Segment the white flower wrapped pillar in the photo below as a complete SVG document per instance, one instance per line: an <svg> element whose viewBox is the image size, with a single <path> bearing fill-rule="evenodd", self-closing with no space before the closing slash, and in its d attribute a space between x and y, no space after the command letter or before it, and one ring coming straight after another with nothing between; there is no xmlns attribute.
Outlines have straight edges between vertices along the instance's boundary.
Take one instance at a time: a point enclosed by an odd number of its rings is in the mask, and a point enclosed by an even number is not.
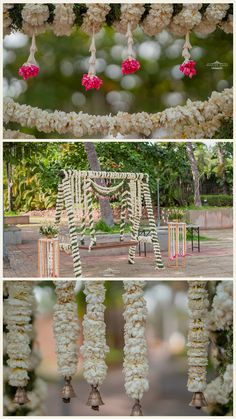
<svg viewBox="0 0 236 419"><path fill-rule="evenodd" d="M64 378L65 384L62 390L62 401L69 404L71 398L76 396L71 385L71 378L77 372L78 352L78 346L77 342L79 331L77 308L74 291L75 281L54 281L57 298L57 301L54 307L53 326L56 343L58 373Z"/></svg>
<svg viewBox="0 0 236 419"><path fill-rule="evenodd" d="M8 384L17 388L15 395L14 402L20 405L23 405L29 402L26 392L26 388L29 378L28 373L31 367L31 363L30 356L31 352L30 343L30 335L32 331L32 326L31 322L33 297L32 294L32 281L9 281L8 286L9 297L6 301L6 327L8 331L7 336L7 354L9 358L7 362L10 368Z"/></svg>
<svg viewBox="0 0 236 419"><path fill-rule="evenodd" d="M83 329L84 341L81 347L81 354L83 355L84 363L84 371L83 373L84 377L92 387L87 404L94 410L99 411L99 406L104 404L99 393L99 387L103 382L107 373L107 366L105 360L106 354L109 350L109 349L106 343L106 326L104 320L104 312L105 308L104 304L105 294L105 290L104 281L85 281L85 286L84 293L86 296L86 304L87 302L86 313L83 322Z"/></svg>
<svg viewBox="0 0 236 419"><path fill-rule="evenodd" d="M143 393L148 390L149 386L148 377L148 371L147 344L145 334L145 327L147 315L147 311L146 302L143 296L144 281L124 281L124 288L125 292L123 296L124 306L125 307L124 314L125 323L124 332L124 363L123 363L125 382L125 388L127 395L135 400L134 405L132 409L131 416L142 416L142 412L140 402L143 396Z"/></svg>
<svg viewBox="0 0 236 419"><path fill-rule="evenodd" d="M194 393L190 406L194 406L198 409L207 405L203 392L206 388L206 369L208 362L208 351L209 339L208 324L207 320L208 316L208 307L209 303L208 298L208 293L206 289L206 281L189 281L188 299L189 315L190 319L189 324L188 341L187 345L188 349L187 353L188 357L188 381L187 386L189 391Z"/></svg>

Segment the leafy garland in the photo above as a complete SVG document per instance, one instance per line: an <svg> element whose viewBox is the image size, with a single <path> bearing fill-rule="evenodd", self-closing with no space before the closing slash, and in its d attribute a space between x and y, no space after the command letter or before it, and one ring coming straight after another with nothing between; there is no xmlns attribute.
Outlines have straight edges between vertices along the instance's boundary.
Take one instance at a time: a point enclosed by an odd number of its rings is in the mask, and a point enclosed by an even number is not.
<svg viewBox="0 0 236 419"><path fill-rule="evenodd" d="M11 19L10 31L22 30L22 21L23 23L22 14L22 10L25 4L19 4L15 3L9 11L9 15ZM75 19L74 24L77 27L81 27L85 15L88 9L87 5L84 3L79 4L73 4L73 11L75 15ZM121 16L121 4L114 4L110 3L110 10L106 16L106 24L111 27L114 22L119 20ZM49 11L49 16L47 20L47 24L52 24L54 20L54 14L55 6L54 4L46 3L48 7ZM140 19L140 24L147 17L151 8L151 4L144 4L144 11ZM180 13L183 8L183 4L173 4L173 17ZM223 22L227 21L228 17L233 14L233 4L230 3L227 11L225 15L222 19ZM210 3L205 3L207 4L203 4L199 11L203 17L206 10Z"/></svg>

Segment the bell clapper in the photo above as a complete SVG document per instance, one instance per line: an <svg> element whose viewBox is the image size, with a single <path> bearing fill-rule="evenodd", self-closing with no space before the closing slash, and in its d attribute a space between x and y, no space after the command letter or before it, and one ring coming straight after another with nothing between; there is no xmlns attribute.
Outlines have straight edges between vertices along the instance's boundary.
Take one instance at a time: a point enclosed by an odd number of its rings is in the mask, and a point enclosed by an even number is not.
<svg viewBox="0 0 236 419"><path fill-rule="evenodd" d="M86 404L89 406L91 406L92 409L96 411L99 411L99 406L104 405L97 385L91 385L91 392L90 392L88 400Z"/></svg>
<svg viewBox="0 0 236 419"><path fill-rule="evenodd" d="M30 401L27 396L26 389L23 387L17 387L17 389L14 398L14 403L15 403L21 406L24 405Z"/></svg>
<svg viewBox="0 0 236 419"><path fill-rule="evenodd" d="M132 410L130 416L143 416L142 410L141 407L140 401L139 399L135 399L135 402L132 408Z"/></svg>
<svg viewBox="0 0 236 419"><path fill-rule="evenodd" d="M195 409L200 409L207 406L207 402L205 398L203 393L201 392L194 392L192 399L189 405L190 406L197 408Z"/></svg>
<svg viewBox="0 0 236 419"><path fill-rule="evenodd" d="M76 395L73 388L71 384L71 377L64 377L65 383L61 392L62 401L65 403L70 403L70 399L74 397L76 397Z"/></svg>

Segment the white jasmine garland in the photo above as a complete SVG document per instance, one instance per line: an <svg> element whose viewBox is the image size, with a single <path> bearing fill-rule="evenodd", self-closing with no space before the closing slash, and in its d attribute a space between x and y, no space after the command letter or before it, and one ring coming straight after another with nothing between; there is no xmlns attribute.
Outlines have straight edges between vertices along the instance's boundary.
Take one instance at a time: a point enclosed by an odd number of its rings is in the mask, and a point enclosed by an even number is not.
<svg viewBox="0 0 236 419"><path fill-rule="evenodd" d="M103 3L90 3L85 5L89 8L83 18L83 22L81 28L81 30L90 35L99 31L102 27L105 22L106 15L110 12L110 8L109 4Z"/></svg>
<svg viewBox="0 0 236 419"><path fill-rule="evenodd" d="M3 34L4 36L10 34L11 31L10 28L12 21L9 14L9 9L10 9L15 5L11 4L3 4Z"/></svg>
<svg viewBox="0 0 236 419"><path fill-rule="evenodd" d="M128 23L130 24L130 28L132 32L136 29L143 14L145 10L143 5L145 5L141 3L139 4L121 4L121 13L120 20L113 23L113 27L114 27L116 31L121 33L126 34L127 30Z"/></svg>
<svg viewBox="0 0 236 419"><path fill-rule="evenodd" d="M224 18L229 7L229 4L225 3L210 3L207 8L205 12L205 16L208 21L213 22L216 24L217 24Z"/></svg>
<svg viewBox="0 0 236 419"><path fill-rule="evenodd" d="M58 373L64 377L71 377L77 372L78 352L78 346L77 341L79 333L79 327L77 309L74 292L75 282L73 281L54 281L56 296L57 294L57 301L54 307L53 324L54 335L56 343Z"/></svg>
<svg viewBox="0 0 236 419"><path fill-rule="evenodd" d="M147 311L146 302L143 296L143 288L146 282L142 281L124 281L124 290L123 299L125 308L124 313L125 324L124 329L124 359L123 368L125 380L125 388L127 395L134 399L141 400L144 392L148 390L149 386L148 379L148 373L147 344L145 334L145 327L147 315Z"/></svg>
<svg viewBox="0 0 236 419"><path fill-rule="evenodd" d="M135 114L131 114L119 112L114 116L107 115L103 116L72 112L67 114L61 111L48 112L38 108L27 105L21 105L15 102L12 98L6 97L4 100L3 118L5 123L12 122L18 123L24 127L34 128L45 133L56 132L60 134L71 133L78 138L85 136L91 136L97 133L106 134L108 133L112 124L114 135L118 132L122 135L128 135L132 133L137 133L140 135L151 135L154 130L164 128L169 130L169 134L167 138L177 139L184 138L194 139L207 138L212 138L216 131L220 128L223 119L231 118L233 113L233 99L232 88L219 92L213 92L210 98L204 102L188 100L185 106L179 106L168 108L162 112L150 114L143 112Z"/></svg>
<svg viewBox="0 0 236 419"><path fill-rule="evenodd" d="M105 295L105 290L104 281L85 281L85 286L84 293L86 296L86 313L83 320L83 330L84 340L80 350L83 357L83 373L84 377L88 383L94 386L101 385L106 377L107 371L107 366L105 361L106 353L109 352L109 348L106 343L106 326L104 320L104 313L105 307L104 303Z"/></svg>
<svg viewBox="0 0 236 419"><path fill-rule="evenodd" d="M32 331L31 317L32 315L32 303L33 299L32 290L32 281L9 281L8 288L9 295L6 301L6 314L5 318L6 322L6 327L8 331L7 336L7 347L6 351L9 358L6 363L10 366L9 375L9 385L16 387L25 387L27 384L29 379L28 372L31 367L31 361L30 356L31 352L30 343L30 335Z"/></svg>
<svg viewBox="0 0 236 419"><path fill-rule="evenodd" d="M233 366L234 365L231 364L227 365L227 366L223 376L219 376L210 382L207 386L205 393L207 400L209 405L220 404L224 405L228 403L229 401L230 394L232 393L233 389Z"/></svg>
<svg viewBox="0 0 236 419"><path fill-rule="evenodd" d="M199 11L202 5L203 4L196 3L198 4L183 4L183 8L182 9L178 14L174 16L169 26L170 31L174 33L174 34L178 36L182 36L192 29L201 22L202 16L200 12Z"/></svg>
<svg viewBox="0 0 236 419"><path fill-rule="evenodd" d="M159 33L168 26L171 20L173 11L173 5L171 4L152 3L151 8L148 14L141 24L141 26L145 34L149 36L153 36Z"/></svg>
<svg viewBox="0 0 236 419"><path fill-rule="evenodd" d="M188 380L187 387L190 392L203 392L206 387L206 367L208 363L208 354L209 336L207 319L208 315L208 294L206 288L206 281L189 281L188 299L189 317L190 319L189 324L188 341L187 345L188 349L187 353L188 357Z"/></svg>
<svg viewBox="0 0 236 419"><path fill-rule="evenodd" d="M55 6L53 24L52 22L52 27L53 31L56 36L70 36L73 30L73 26L75 19L75 15L73 9L74 4L66 3L62 3L60 4L56 4Z"/></svg>
<svg viewBox="0 0 236 419"><path fill-rule="evenodd" d="M224 32L228 34L229 33L233 33L233 15L231 14L229 14L227 20L220 23L220 27Z"/></svg>
<svg viewBox="0 0 236 419"><path fill-rule="evenodd" d="M210 330L228 330L232 326L233 320L233 281L228 281L222 281L218 284L216 289L216 293L214 297L212 305L212 309L210 313Z"/></svg>
<svg viewBox="0 0 236 419"><path fill-rule="evenodd" d="M23 21L22 24L22 28L24 33L30 36L37 35L41 33L45 32L46 28L47 28L46 23L49 17L49 10L47 5L45 4L30 4L28 3L24 5L22 12L22 17Z"/></svg>
<svg viewBox="0 0 236 419"><path fill-rule="evenodd" d="M17 130L10 130L3 128L3 138L6 139L35 139L35 136L27 134L24 133Z"/></svg>

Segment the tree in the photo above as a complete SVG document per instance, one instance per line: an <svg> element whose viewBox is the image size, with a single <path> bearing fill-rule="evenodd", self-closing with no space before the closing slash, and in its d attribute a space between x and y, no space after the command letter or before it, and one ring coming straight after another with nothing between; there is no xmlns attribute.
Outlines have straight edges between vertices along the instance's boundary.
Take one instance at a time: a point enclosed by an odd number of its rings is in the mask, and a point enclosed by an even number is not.
<svg viewBox="0 0 236 419"><path fill-rule="evenodd" d="M225 159L224 148L223 148L221 143L217 143L217 147L218 163L218 167L222 180L222 190L224 194L227 194L228 192L227 182L226 178L225 163Z"/></svg>
<svg viewBox="0 0 236 419"><path fill-rule="evenodd" d="M190 164L192 172L193 181L194 193L194 205L198 207L200 207L202 206L200 194L200 176L196 160L194 154L193 146L192 143L188 142L187 144L186 142L186 148Z"/></svg>
<svg viewBox="0 0 236 419"><path fill-rule="evenodd" d="M108 197L103 197L102 200L99 196L99 201L101 213L101 216L104 222L109 226L113 226L114 224L113 216L112 211ZM84 145L87 155L91 170L97 171L101 171L100 163L99 162L94 143L90 142L85 142ZM98 183L103 184L103 186L105 186L103 180L99 180Z"/></svg>

